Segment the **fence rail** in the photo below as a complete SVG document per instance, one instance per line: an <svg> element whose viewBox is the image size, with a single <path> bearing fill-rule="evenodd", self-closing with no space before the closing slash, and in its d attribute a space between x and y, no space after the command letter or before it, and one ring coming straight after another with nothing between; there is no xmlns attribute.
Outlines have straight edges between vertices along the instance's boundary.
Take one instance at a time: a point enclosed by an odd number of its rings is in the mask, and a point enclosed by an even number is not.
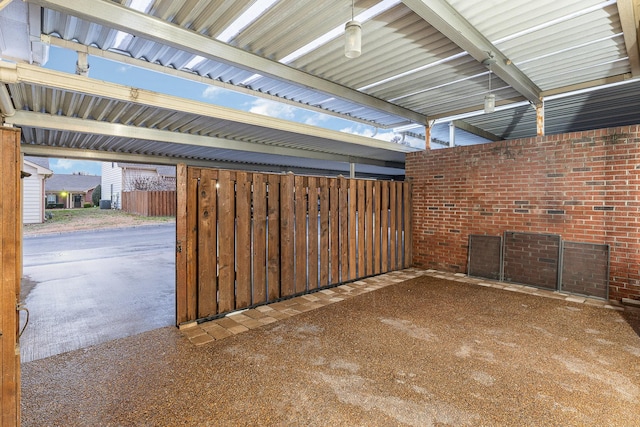
<svg viewBox="0 0 640 427"><path fill-rule="evenodd" d="M122 192L122 209L127 212L145 216L176 216L176 191L137 191Z"/></svg>
<svg viewBox="0 0 640 427"><path fill-rule="evenodd" d="M253 173L193 168L189 167L183 185L187 189L186 206L177 218L179 224L182 216L186 218L183 240L179 230L178 247L187 253L178 256L178 265L182 256L186 276L178 275L178 323L211 317L369 276L407 267L411 265L410 240L410 183L400 182Z"/></svg>

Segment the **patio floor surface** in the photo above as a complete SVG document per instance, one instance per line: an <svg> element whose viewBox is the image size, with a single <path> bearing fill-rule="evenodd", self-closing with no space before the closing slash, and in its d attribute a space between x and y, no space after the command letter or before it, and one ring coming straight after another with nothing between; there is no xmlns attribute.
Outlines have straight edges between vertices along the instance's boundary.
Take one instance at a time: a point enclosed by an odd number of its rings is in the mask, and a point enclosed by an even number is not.
<svg viewBox="0 0 640 427"><path fill-rule="evenodd" d="M298 425L312 426L551 425L593 425L624 426L637 425L640 406L640 317L636 311L622 309L597 300L433 271L410 269L371 278L179 330L169 327L22 364L22 426L83 426L88 425L141 426Z"/></svg>

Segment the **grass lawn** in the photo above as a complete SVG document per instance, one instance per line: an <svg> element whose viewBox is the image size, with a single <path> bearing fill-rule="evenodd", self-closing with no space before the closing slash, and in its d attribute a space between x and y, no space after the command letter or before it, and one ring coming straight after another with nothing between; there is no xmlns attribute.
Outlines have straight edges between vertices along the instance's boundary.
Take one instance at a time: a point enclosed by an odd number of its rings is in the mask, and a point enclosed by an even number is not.
<svg viewBox="0 0 640 427"><path fill-rule="evenodd" d="M24 224L23 231L25 235L85 230L157 224L172 222L176 221L174 217L147 217L129 213L120 210L100 209L96 207L90 208L64 209L54 209L46 210L46 218L50 218L41 224Z"/></svg>

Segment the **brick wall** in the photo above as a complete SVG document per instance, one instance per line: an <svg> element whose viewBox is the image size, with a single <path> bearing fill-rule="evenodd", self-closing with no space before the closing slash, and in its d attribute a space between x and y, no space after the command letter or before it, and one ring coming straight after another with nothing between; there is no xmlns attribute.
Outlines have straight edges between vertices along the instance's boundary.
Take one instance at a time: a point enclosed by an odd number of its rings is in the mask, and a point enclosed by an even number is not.
<svg viewBox="0 0 640 427"><path fill-rule="evenodd" d="M427 151L409 154L406 163L406 177L413 182L413 261L415 266L458 272L467 272L468 234L500 235L506 231L558 234L565 240L611 245L610 299L631 298L640 299L640 232L640 125L499 142L473 146Z"/></svg>

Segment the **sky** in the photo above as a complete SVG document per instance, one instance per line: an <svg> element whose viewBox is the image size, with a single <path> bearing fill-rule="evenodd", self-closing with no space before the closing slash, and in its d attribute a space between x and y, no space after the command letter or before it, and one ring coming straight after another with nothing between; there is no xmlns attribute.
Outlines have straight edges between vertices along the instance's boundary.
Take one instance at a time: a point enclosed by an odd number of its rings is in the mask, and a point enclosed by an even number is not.
<svg viewBox="0 0 640 427"><path fill-rule="evenodd" d="M377 131L374 127L281 103L214 86L208 85L97 57L89 56L89 77L190 99L230 108L331 129L389 141L395 136L392 130L381 130ZM68 174L81 172L98 176L102 170L99 162L51 158L50 167L56 174ZM48 60L44 68L75 74L77 55L74 51L51 46Z"/></svg>

